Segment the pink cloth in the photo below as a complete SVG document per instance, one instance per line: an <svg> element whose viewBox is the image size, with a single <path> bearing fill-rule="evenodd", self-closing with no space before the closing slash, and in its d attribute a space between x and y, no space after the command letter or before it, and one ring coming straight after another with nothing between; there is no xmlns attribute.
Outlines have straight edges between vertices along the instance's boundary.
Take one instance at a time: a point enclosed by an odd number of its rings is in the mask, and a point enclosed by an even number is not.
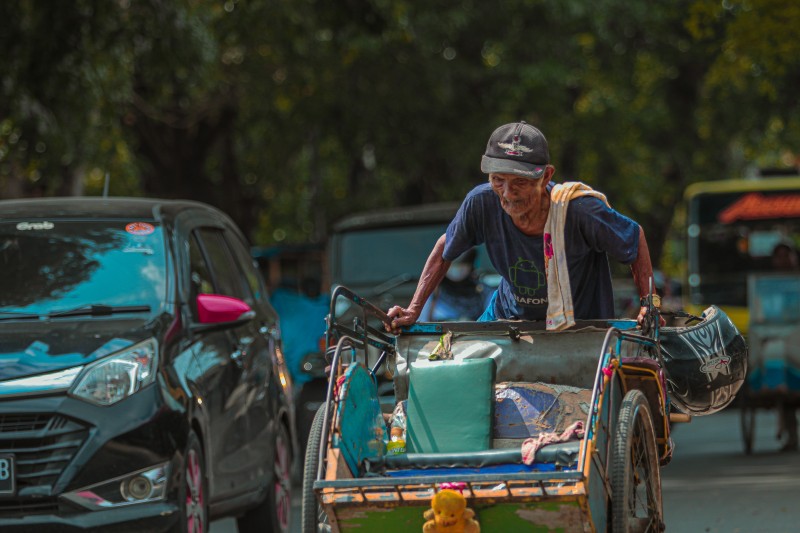
<svg viewBox="0 0 800 533"><path fill-rule="evenodd" d="M463 490L467 487L466 483L462 482L445 482L439 484L440 491L446 489L452 490L460 492L458 493L463 493Z"/></svg>
<svg viewBox="0 0 800 533"><path fill-rule="evenodd" d="M583 438L584 432L584 421L577 421L568 427L560 434L549 432L542 433L535 437L529 438L524 441L522 445L522 457L523 461L526 465L530 465L534 463L537 450L548 444L566 442L578 438Z"/></svg>

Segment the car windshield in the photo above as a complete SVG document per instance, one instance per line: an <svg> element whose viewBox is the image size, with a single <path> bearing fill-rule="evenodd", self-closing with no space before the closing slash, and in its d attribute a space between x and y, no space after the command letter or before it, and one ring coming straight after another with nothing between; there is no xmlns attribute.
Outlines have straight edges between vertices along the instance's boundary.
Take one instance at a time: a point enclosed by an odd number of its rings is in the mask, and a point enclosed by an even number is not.
<svg viewBox="0 0 800 533"><path fill-rule="evenodd" d="M340 279L335 279L336 283L357 286L361 285L386 286L389 291L393 285L417 280L433 247L441 235L445 233L448 224L443 222L434 224L404 226L354 231L342 233L338 261L340 265ZM480 244L477 248L475 263L476 271L482 274L496 274L487 254L486 247Z"/></svg>
<svg viewBox="0 0 800 533"><path fill-rule="evenodd" d="M341 270L341 279L339 283L357 285L369 284L378 285L396 279L416 280L422 270L426 260L439 237L445 232L447 225L443 224L411 226L393 228L385 228L348 232L342 235L340 252Z"/></svg>
<svg viewBox="0 0 800 533"><path fill-rule="evenodd" d="M153 221L121 220L83 221L51 219L31 221L0 221L0 312L5 315L26 314L42 315L92 305L117 306L149 306L152 311L159 311L166 292L165 248L162 228Z"/></svg>

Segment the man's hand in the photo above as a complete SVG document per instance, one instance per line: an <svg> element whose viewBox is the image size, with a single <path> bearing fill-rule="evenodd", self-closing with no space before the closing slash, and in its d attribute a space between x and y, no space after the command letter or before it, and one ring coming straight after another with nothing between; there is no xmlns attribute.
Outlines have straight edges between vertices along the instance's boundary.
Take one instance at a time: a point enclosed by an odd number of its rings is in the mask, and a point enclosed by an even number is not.
<svg viewBox="0 0 800 533"><path fill-rule="evenodd" d="M639 313L637 318L637 322L639 326L643 326L644 322L647 317L649 309L648 306L642 306ZM665 326L666 322L664 318L659 314L659 326Z"/></svg>
<svg viewBox="0 0 800 533"><path fill-rule="evenodd" d="M389 325L385 325L385 330L396 335L400 334L400 328L403 326L408 326L414 324L417 320L421 312L417 312L398 306L394 306L388 310L387 314L391 320L391 328Z"/></svg>

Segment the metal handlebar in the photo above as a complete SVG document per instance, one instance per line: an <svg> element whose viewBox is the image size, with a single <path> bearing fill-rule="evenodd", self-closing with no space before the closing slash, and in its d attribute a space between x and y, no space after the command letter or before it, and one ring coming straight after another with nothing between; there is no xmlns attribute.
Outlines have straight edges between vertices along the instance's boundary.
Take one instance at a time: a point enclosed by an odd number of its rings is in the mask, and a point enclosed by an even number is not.
<svg viewBox="0 0 800 533"><path fill-rule="evenodd" d="M368 345L390 353L394 353L394 337L386 332L369 325L368 320L370 316L377 318L385 325L391 325L391 320L387 314L365 299L357 295L346 287L339 285L334 288L331 299L330 310L327 320L327 345L332 345L332 337L334 333L351 336L366 353ZM363 312L361 318L354 320L353 326L349 327L337 322L336 309L336 303L339 297L343 297L361 308Z"/></svg>
<svg viewBox="0 0 800 533"><path fill-rule="evenodd" d="M341 285L334 287L331 299L330 315L334 321L335 319L335 305L336 301L339 296L344 296L357 305L361 306L363 309L382 321L386 325L391 326L391 320L387 314L367 300L359 296L346 287Z"/></svg>

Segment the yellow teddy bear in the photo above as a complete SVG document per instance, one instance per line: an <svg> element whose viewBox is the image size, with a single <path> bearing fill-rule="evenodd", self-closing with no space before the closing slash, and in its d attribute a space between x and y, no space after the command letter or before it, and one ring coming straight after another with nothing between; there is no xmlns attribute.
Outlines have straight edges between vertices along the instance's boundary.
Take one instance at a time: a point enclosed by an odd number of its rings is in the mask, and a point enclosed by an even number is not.
<svg viewBox="0 0 800 533"><path fill-rule="evenodd" d="M474 519L475 513L466 506L466 500L462 494L453 490L446 489L438 492L431 501L431 509L424 511L424 517L427 521L423 526L423 533L480 533L480 524Z"/></svg>

